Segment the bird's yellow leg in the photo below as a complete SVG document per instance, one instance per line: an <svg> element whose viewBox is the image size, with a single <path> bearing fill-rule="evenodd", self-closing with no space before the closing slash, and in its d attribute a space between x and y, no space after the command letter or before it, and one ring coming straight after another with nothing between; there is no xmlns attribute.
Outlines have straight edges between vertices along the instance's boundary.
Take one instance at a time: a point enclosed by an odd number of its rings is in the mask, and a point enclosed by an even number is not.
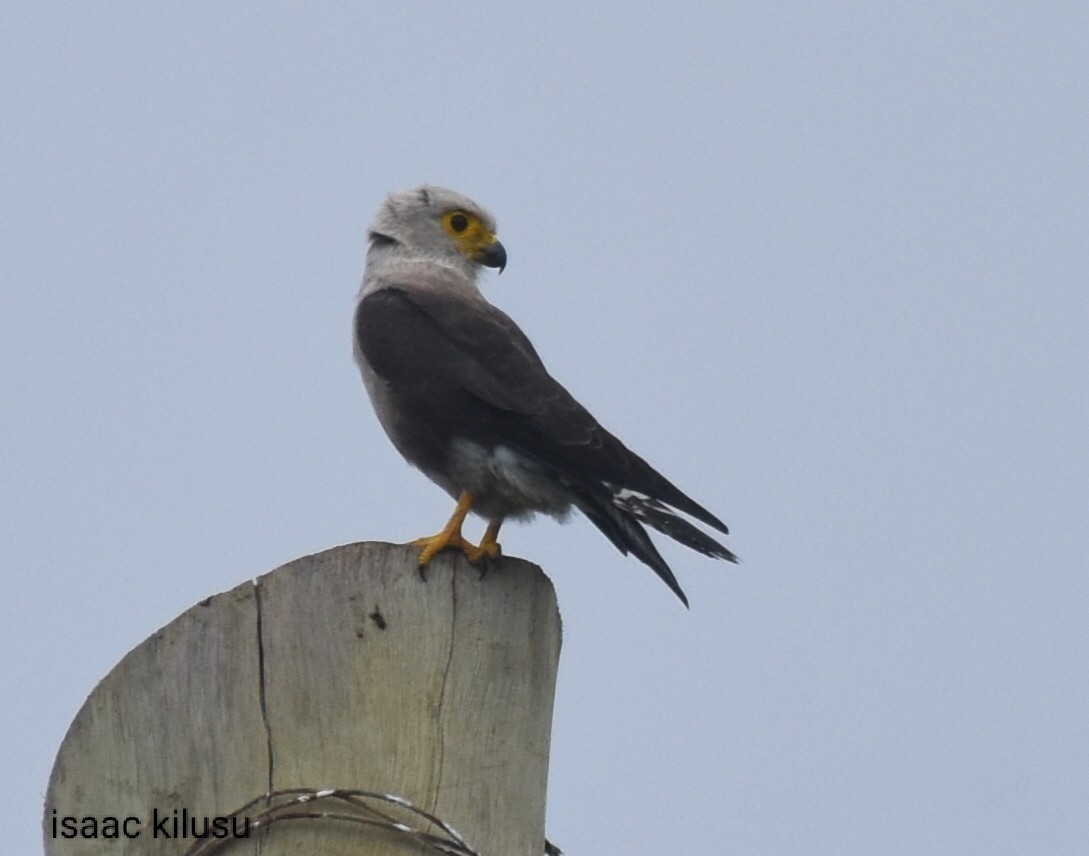
<svg viewBox="0 0 1089 856"><path fill-rule="evenodd" d="M411 544L422 548L417 561L422 568L427 565L434 556L444 549L453 548L460 549L473 561L477 548L461 536L461 527L472 506L473 498L469 492L462 491L453 514L443 529L436 535L417 539Z"/></svg>
<svg viewBox="0 0 1089 856"><path fill-rule="evenodd" d="M498 558L501 554L501 547L497 540L498 534L503 521L502 519L490 521L480 543L473 551L474 555L470 555L470 560L474 563L485 557L492 559Z"/></svg>

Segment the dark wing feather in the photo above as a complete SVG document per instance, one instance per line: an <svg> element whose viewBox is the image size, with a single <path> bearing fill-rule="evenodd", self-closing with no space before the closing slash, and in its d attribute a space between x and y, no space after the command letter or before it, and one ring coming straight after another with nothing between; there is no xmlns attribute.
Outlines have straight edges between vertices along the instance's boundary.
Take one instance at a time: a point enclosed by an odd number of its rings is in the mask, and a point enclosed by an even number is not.
<svg viewBox="0 0 1089 856"><path fill-rule="evenodd" d="M727 527L703 507L694 502L604 428L547 371L528 338L508 316L484 301L469 301L463 296L386 287L362 299L355 318L357 343L364 357L413 415L414 429L424 438L415 451L433 449L436 459L418 462L438 467L445 438L458 435L486 446L505 444L536 460L574 493L579 508L624 554L631 553L653 569L687 606L687 600L673 574L639 523L643 523L706 555L737 561L730 551L666 508L663 502L725 532ZM624 496L619 489L629 489L645 496Z"/></svg>
<svg viewBox="0 0 1089 856"><path fill-rule="evenodd" d="M454 385L500 411L480 426L483 435L463 434L486 443L502 439L556 469L591 480L637 491L678 509L727 534L726 524L686 495L609 432L549 374L529 340L512 319L483 300L471 302L464 297L388 287L363 298L356 317L357 333L364 354L379 375L391 380L408 380L431 388ZM488 427L502 426L502 434L489 436ZM471 431L474 426L461 423L459 431ZM405 349L405 338L413 344Z"/></svg>

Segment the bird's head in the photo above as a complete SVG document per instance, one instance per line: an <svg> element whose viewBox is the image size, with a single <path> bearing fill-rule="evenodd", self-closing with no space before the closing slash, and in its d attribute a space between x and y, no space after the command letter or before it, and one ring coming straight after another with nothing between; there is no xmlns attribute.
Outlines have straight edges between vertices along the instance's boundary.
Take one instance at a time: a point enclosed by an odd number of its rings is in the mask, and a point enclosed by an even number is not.
<svg viewBox="0 0 1089 856"><path fill-rule="evenodd" d="M386 252L414 258L428 258L456 268L474 279L482 266L503 269L506 263L506 251L495 235L496 223L491 214L467 197L448 189L431 185L425 185L411 190L390 194L380 209L369 233L371 252Z"/></svg>

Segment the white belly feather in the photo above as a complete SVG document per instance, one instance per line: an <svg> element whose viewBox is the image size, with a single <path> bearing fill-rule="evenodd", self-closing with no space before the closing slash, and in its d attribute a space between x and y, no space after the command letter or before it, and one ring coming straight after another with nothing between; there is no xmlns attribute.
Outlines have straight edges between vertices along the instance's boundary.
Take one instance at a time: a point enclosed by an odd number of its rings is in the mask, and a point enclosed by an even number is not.
<svg viewBox="0 0 1089 856"><path fill-rule="evenodd" d="M561 518L571 509L572 494L532 460L503 445L489 449L463 439L455 439L451 444L449 458L449 477L462 489L467 490L477 498L473 510L488 517L526 517L537 511Z"/></svg>

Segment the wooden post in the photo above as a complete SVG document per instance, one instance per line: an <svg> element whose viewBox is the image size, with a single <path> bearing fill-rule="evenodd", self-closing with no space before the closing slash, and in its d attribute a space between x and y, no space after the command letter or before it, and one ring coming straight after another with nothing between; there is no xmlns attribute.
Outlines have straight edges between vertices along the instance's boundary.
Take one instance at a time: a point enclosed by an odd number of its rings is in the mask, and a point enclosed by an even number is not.
<svg viewBox="0 0 1089 856"><path fill-rule="evenodd" d="M481 856L541 856L552 706L560 643L560 624L553 587L538 567L504 557L483 577L458 553L439 554L420 580L414 547L362 542L306 557L195 606L129 653L93 691L73 722L57 756L47 792L43 829L47 856L137 854L181 856L199 840L172 836L183 823L224 816L271 790L341 788L395 793L452 825ZM386 830L329 819L282 822L225 843L222 854L337 856L422 854L433 851Z"/></svg>

